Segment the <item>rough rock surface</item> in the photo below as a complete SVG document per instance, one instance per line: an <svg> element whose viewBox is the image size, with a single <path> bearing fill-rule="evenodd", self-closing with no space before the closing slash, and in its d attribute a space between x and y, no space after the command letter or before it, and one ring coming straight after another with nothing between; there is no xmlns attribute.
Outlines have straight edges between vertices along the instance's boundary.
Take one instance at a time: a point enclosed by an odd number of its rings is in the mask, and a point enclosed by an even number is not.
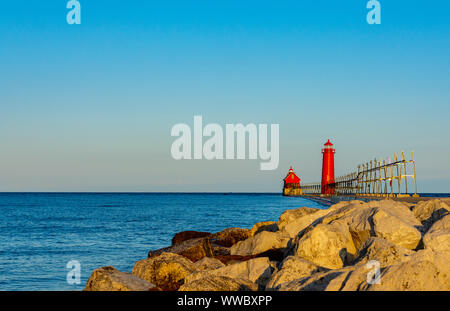
<svg viewBox="0 0 450 311"><path fill-rule="evenodd" d="M284 223L282 227L281 231L292 238L296 237L304 230L308 227L319 221L320 221L321 217L327 214L330 211L324 210L320 210L310 213L300 217L298 217L291 221Z"/></svg>
<svg viewBox="0 0 450 311"><path fill-rule="evenodd" d="M320 209L304 207L299 207L301 208L295 209L287 210L283 212L278 221L277 224L280 230L283 230L286 224L304 216L315 213L316 212Z"/></svg>
<svg viewBox="0 0 450 311"><path fill-rule="evenodd" d="M87 282L85 287L85 291L140 291L159 290L155 285L137 277L129 273L121 272L111 266L108 266L94 270Z"/></svg>
<svg viewBox="0 0 450 311"><path fill-rule="evenodd" d="M366 204L366 203L360 200L353 200L349 201L341 201L335 204L330 206L328 209L329 212L331 212L339 209L345 206L347 206L351 204Z"/></svg>
<svg viewBox="0 0 450 311"><path fill-rule="evenodd" d="M230 247L240 241L242 241L250 237L250 230L246 229L238 228L229 228L219 232L212 235L211 236L211 243L221 246L228 247Z"/></svg>
<svg viewBox="0 0 450 311"><path fill-rule="evenodd" d="M279 284L276 288L276 290L281 291L322 291L326 290L332 280L339 277L345 278L348 274L354 268L350 267L344 267L346 268L337 269L321 272L316 273L310 276L299 278L295 280Z"/></svg>
<svg viewBox="0 0 450 311"><path fill-rule="evenodd" d="M415 253L410 250L400 246L394 244L388 241L381 238L375 237L370 237L358 250L354 263L366 263L372 260L376 260L380 263L380 267L385 267L393 264L399 261L406 260L408 256L409 256Z"/></svg>
<svg viewBox="0 0 450 311"><path fill-rule="evenodd" d="M422 201L417 204L413 206L412 211L415 216L418 220L422 222L423 228L424 231L428 230L431 225L435 222L439 220L446 215L450 214L450 207L443 200L435 199L428 201Z"/></svg>
<svg viewBox="0 0 450 311"><path fill-rule="evenodd" d="M399 215L404 211L382 207L377 209L375 213L372 217L372 219L374 226L375 235L385 239L397 245L410 249L415 249L420 243L422 235L417 228L422 224L416 219L407 219L411 212L405 209L403 215Z"/></svg>
<svg viewBox="0 0 450 311"><path fill-rule="evenodd" d="M331 269L337 269L343 267L345 263L352 261L356 252L356 250L351 236L346 225L342 223L336 222L332 224L319 224L303 235L301 239L297 241L295 248L295 255L306 259L319 266Z"/></svg>
<svg viewBox="0 0 450 311"><path fill-rule="evenodd" d="M419 244L421 240L421 234L418 229L421 225L420 221L413 215L408 206L402 203L389 200L384 200L380 201L372 201L368 203L359 202L355 202L336 208L322 219L322 223L332 223L338 221L346 223L352 236L355 245L358 249L365 241L371 237L381 237L397 245L411 249L415 249Z"/></svg>
<svg viewBox="0 0 450 311"><path fill-rule="evenodd" d="M136 262L132 270L132 274L151 283L155 284L159 287L165 290L176 290L181 286L185 277L189 274L195 271L195 267L192 261L180 255L172 253L162 253L161 255Z"/></svg>
<svg viewBox="0 0 450 311"><path fill-rule="evenodd" d="M160 255L165 252L173 253L181 255L189 259L194 262L201 259L205 257L213 257L213 251L212 247L208 238L195 238L197 239L192 239L181 242L173 246L153 251L149 251L148 256L149 258Z"/></svg>
<svg viewBox="0 0 450 311"><path fill-rule="evenodd" d="M231 255L240 255L242 256L259 254L271 250L278 249L282 249L286 248L288 243L290 239L289 236L286 236L279 232L275 232L263 231L243 241L241 241L232 246L230 251Z"/></svg>
<svg viewBox="0 0 450 311"><path fill-rule="evenodd" d="M368 266L363 263L352 266L346 267L342 269L343 273L330 281L326 287L325 291L357 291L364 290L367 285L368 275L375 266Z"/></svg>
<svg viewBox="0 0 450 311"><path fill-rule="evenodd" d="M323 223L328 224L336 220L344 219L349 218L356 215L354 211L362 211L370 208L368 204L361 201L352 201L347 203L345 202L341 202L330 207L326 216L323 217L321 221Z"/></svg>
<svg viewBox="0 0 450 311"><path fill-rule="evenodd" d="M355 266L350 266L339 269L335 269L316 273L308 277L301 278L288 282L280 284L276 289L280 291L349 291L362 290L367 283L367 275L371 268L365 266L367 265L359 264Z"/></svg>
<svg viewBox="0 0 450 311"><path fill-rule="evenodd" d="M213 257L223 256L227 256L230 255L230 247L226 247L218 245L211 243L211 245L213 253Z"/></svg>
<svg viewBox="0 0 450 311"><path fill-rule="evenodd" d="M353 240L355 247L358 248L371 236L375 235L373 228L372 217L375 211L366 204L360 201L355 202L351 202L347 205L343 205L339 208L336 208L328 214L322 218L321 223L328 224L338 221L347 224L348 228Z"/></svg>
<svg viewBox="0 0 450 311"><path fill-rule="evenodd" d="M226 265L219 260L215 258L206 257L194 263L194 266L197 271L201 271L212 270L224 267Z"/></svg>
<svg viewBox="0 0 450 311"><path fill-rule="evenodd" d="M439 253L434 252L430 250L421 250L410 257L408 261L398 263L388 267L382 272L380 284L369 285L368 290L401 291L450 291L450 270L448 258Z"/></svg>
<svg viewBox="0 0 450 311"><path fill-rule="evenodd" d="M431 228L428 230L423 239L424 245L426 249L430 249L435 252L439 252L450 253L450 215L447 215L433 224ZM448 256L449 262L450 267L450 256Z"/></svg>
<svg viewBox="0 0 450 311"><path fill-rule="evenodd" d="M200 238L207 237L211 235L212 234L208 232L190 231L181 231L183 232L176 233L172 239L172 246L183 242L188 240Z"/></svg>
<svg viewBox="0 0 450 311"><path fill-rule="evenodd" d="M266 287L266 289L276 289L280 285L291 281L310 276L312 274L317 272L326 270L304 259L297 256L288 256L280 265L280 269L273 274Z"/></svg>
<svg viewBox="0 0 450 311"><path fill-rule="evenodd" d="M239 278L233 278L224 276L208 275L201 279L196 280L185 284L180 287L178 291L254 291L258 290L258 285L248 280Z"/></svg>
<svg viewBox="0 0 450 311"><path fill-rule="evenodd" d="M276 222L272 221L266 221L264 222L260 222L255 224L249 232L249 236L251 237L261 232L265 231L274 232L278 231L278 226Z"/></svg>
<svg viewBox="0 0 450 311"><path fill-rule="evenodd" d="M256 255L243 256L237 255L219 255L214 257L226 265L229 265L246 261L253 259L257 257Z"/></svg>
<svg viewBox="0 0 450 311"><path fill-rule="evenodd" d="M261 257L238 263L226 266L215 270L195 272L186 276L185 279L185 283L189 283L197 280L202 279L208 276L225 276L233 278L239 278L248 280L261 286L265 286L270 278L272 273L272 268L269 259L266 257Z"/></svg>

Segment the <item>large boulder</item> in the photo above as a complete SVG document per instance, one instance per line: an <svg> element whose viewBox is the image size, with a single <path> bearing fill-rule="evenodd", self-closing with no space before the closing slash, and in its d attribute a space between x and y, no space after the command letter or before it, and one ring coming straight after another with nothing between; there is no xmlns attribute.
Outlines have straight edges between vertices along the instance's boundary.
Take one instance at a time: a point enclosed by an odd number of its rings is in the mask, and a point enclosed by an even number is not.
<svg viewBox="0 0 450 311"><path fill-rule="evenodd" d="M361 263L356 265L343 268L342 271L343 273L330 280L330 281L326 287L325 291L359 291L364 290L369 285L368 280L369 277L373 277L371 281L375 281L373 278L376 275L370 275L368 274L375 271L372 269L376 269L378 267Z"/></svg>
<svg viewBox="0 0 450 311"><path fill-rule="evenodd" d="M359 264L355 266L350 266L332 270L315 273L308 277L304 277L291 281L283 283L277 286L276 290L281 291L351 291L362 290L367 283L367 275L371 269L362 264Z"/></svg>
<svg viewBox="0 0 450 311"><path fill-rule="evenodd" d="M175 245L183 242L188 240L201 238L210 236L212 234L208 232L190 231L181 231L183 232L176 233L172 239L172 245Z"/></svg>
<svg viewBox="0 0 450 311"><path fill-rule="evenodd" d="M432 224L450 213L450 207L443 200L437 199L433 199L435 200L421 201L414 206L413 205L412 211L415 217L421 222L424 227L425 232Z"/></svg>
<svg viewBox="0 0 450 311"><path fill-rule="evenodd" d="M236 278L231 278L226 276L208 275L203 278L185 284L180 287L178 291L254 291L258 290L258 285L246 279Z"/></svg>
<svg viewBox="0 0 450 311"><path fill-rule="evenodd" d="M286 283L298 279L310 276L311 274L325 270L309 261L297 256L288 256L281 264L279 270L273 274L266 287L266 289L271 290L277 289L277 287L284 283Z"/></svg>
<svg viewBox="0 0 450 311"><path fill-rule="evenodd" d="M284 222L281 228L281 232L282 232L292 238L296 237L304 231L308 227L320 221L321 217L328 214L329 210L318 210L318 211L296 218L293 220L288 222Z"/></svg>
<svg viewBox="0 0 450 311"><path fill-rule="evenodd" d="M316 265L331 269L337 269L342 267L347 263L352 261L356 252L350 233L345 223L335 222L331 224L319 224L312 228L301 237L296 243L294 251L294 254L310 261Z"/></svg>
<svg viewBox="0 0 450 311"><path fill-rule="evenodd" d="M327 224L337 220L348 218L352 218L355 214L356 211L361 211L370 208L368 204L361 201L352 201L348 202L344 201L339 203L332 206L328 209L328 213L321 219L321 223Z"/></svg>
<svg viewBox="0 0 450 311"><path fill-rule="evenodd" d="M353 267L347 267L339 269L331 270L316 273L309 276L299 278L294 280L279 284L276 288L276 290L281 291L322 291L326 290L330 282L334 279L339 277L344 278L348 275L349 272L353 270Z"/></svg>
<svg viewBox="0 0 450 311"><path fill-rule="evenodd" d="M181 255L189 259L194 262L201 259L205 257L213 257L213 250L209 238L197 238L184 241L169 247L153 251L149 251L148 256L149 258L153 257L158 256L165 252L168 253L173 253Z"/></svg>
<svg viewBox="0 0 450 311"><path fill-rule="evenodd" d="M360 200L351 200L349 201L341 201L328 207L328 211L330 211L330 212L341 208L348 205L353 204L364 204L366 203Z"/></svg>
<svg viewBox="0 0 450 311"><path fill-rule="evenodd" d="M180 255L172 253L162 253L161 255L138 261L134 266L132 270L132 274L151 283L155 284L159 287L165 290L177 290L182 284L185 277L195 271L194 263L188 259Z"/></svg>
<svg viewBox="0 0 450 311"><path fill-rule="evenodd" d="M380 284L373 284L368 287L368 290L399 291L450 291L450 268L448 258L439 253L433 251L429 250L420 250L406 261L397 263L386 268L381 274L381 280Z"/></svg>
<svg viewBox="0 0 450 311"><path fill-rule="evenodd" d="M383 206L376 209L376 211L372 217L373 227L375 235L391 242L397 245L410 249L416 249L420 242L422 237L421 232L416 228L420 228L421 224L411 213L407 207L404 209L393 209Z"/></svg>
<svg viewBox="0 0 450 311"><path fill-rule="evenodd" d="M321 222L326 224L333 223L337 221L346 223L352 236L355 245L358 249L365 241L371 237L380 237L400 246L410 249L416 249L421 240L421 234L419 230L421 223L413 214L407 205L400 202L396 202L392 200L382 200L380 201L373 201L366 203L355 201L354 202L335 209L327 215L321 219Z"/></svg>
<svg viewBox="0 0 450 311"><path fill-rule="evenodd" d="M226 265L219 260L215 258L206 257L194 263L194 266L197 271L201 271L212 270L224 267Z"/></svg>
<svg viewBox="0 0 450 311"><path fill-rule="evenodd" d="M240 241L242 241L250 237L250 230L248 229L236 228L229 228L214 234L210 236L211 243L221 246L226 247L230 247Z"/></svg>
<svg viewBox="0 0 450 311"><path fill-rule="evenodd" d="M379 262L381 267L385 267L393 264L399 261L407 260L414 252L408 249L394 244L381 238L376 237L372 237L365 241L365 243L358 250L354 263L366 263L370 261L375 260Z"/></svg>
<svg viewBox="0 0 450 311"><path fill-rule="evenodd" d="M315 213L316 212L320 210L316 208L300 207L301 208L287 210L283 212L279 219L277 223L279 229L282 230L286 225L286 224L304 216Z"/></svg>
<svg viewBox="0 0 450 311"><path fill-rule="evenodd" d="M423 239L425 249L430 249L435 252L442 252L447 253L448 258L450 264L450 256L448 256L450 253L450 215L447 215L433 224L433 226L428 230Z"/></svg>
<svg viewBox="0 0 450 311"><path fill-rule="evenodd" d="M279 232L274 232L264 231L243 241L241 241L232 246L230 251L231 255L240 255L242 256L259 254L270 250L281 249L286 248L288 243L290 239L289 236L286 236Z"/></svg>
<svg viewBox="0 0 450 311"><path fill-rule="evenodd" d="M342 222L346 224L352 237L355 247L358 248L369 238L374 235L373 224L371 219L375 211L375 209L369 207L369 205L360 201L358 201L344 205L340 208L336 208L329 214L322 218L321 223L328 224L336 222Z"/></svg>
<svg viewBox="0 0 450 311"><path fill-rule="evenodd" d="M278 231L278 226L276 222L272 221L266 221L264 222L260 222L255 224L249 232L249 236L251 237L261 232L265 231L274 232Z"/></svg>
<svg viewBox="0 0 450 311"><path fill-rule="evenodd" d="M140 291L159 290L157 286L140 278L129 273L121 272L111 266L108 266L94 270L87 282L85 287L85 291Z"/></svg>
<svg viewBox="0 0 450 311"><path fill-rule="evenodd" d="M372 201L367 204L372 207L380 208L384 210L388 211L394 216L403 220L407 224L414 227L420 227L421 223L415 216L411 210L408 203L397 201L390 199L386 199L378 201Z"/></svg>
<svg viewBox="0 0 450 311"><path fill-rule="evenodd" d="M271 267L271 263L267 257L259 257L261 258L250 259L250 260L226 266L215 270L195 272L186 276L185 279L185 283L189 283L198 280L202 279L209 276L226 276L232 278L238 278L245 279L264 287L267 283L271 276L273 268Z"/></svg>

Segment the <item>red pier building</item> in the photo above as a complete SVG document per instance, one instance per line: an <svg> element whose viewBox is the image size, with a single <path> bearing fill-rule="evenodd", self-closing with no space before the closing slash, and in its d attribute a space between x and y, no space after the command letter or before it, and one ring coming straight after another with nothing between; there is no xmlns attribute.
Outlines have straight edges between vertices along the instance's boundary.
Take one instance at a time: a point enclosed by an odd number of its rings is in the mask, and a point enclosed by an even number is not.
<svg viewBox="0 0 450 311"><path fill-rule="evenodd" d="M283 195L288 196L295 196L302 195L302 191L300 187L300 183L301 179L296 175L291 166L284 180Z"/></svg>

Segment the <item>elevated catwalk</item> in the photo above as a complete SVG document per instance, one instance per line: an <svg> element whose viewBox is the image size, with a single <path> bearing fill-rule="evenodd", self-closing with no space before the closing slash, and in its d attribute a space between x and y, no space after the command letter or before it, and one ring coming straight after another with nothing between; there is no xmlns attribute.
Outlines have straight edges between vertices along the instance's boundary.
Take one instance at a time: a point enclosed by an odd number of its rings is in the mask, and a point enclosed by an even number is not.
<svg viewBox="0 0 450 311"><path fill-rule="evenodd" d="M357 170L342 176L336 178L334 173L335 167L334 162L335 150L329 139L324 145L322 152L323 159L322 170L322 178L321 182L303 184L300 179L293 171L292 166L284 180L283 195L290 196L302 196L323 202L338 202L344 200L353 200L357 199L366 201L373 200L378 200L389 198L405 202L416 203L422 200L430 200L429 196L421 199L417 192L416 171L414 152L411 153L411 159L407 159L403 150L398 158L394 152L392 158L388 157L385 159L375 159L357 166Z"/></svg>

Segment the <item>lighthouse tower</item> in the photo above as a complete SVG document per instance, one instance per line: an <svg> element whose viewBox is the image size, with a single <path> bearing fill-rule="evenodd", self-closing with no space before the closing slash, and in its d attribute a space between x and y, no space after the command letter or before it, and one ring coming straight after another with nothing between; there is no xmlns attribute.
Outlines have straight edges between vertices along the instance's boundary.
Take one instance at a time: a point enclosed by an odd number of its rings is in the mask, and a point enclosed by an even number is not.
<svg viewBox="0 0 450 311"><path fill-rule="evenodd" d="M335 149L333 149L333 145L328 138L328 141L324 144L324 148L322 150L323 157L322 174L321 190L321 194L328 195L334 194L335 192L333 187L329 187L329 183L330 184L334 183L335 178L334 169L334 159Z"/></svg>

